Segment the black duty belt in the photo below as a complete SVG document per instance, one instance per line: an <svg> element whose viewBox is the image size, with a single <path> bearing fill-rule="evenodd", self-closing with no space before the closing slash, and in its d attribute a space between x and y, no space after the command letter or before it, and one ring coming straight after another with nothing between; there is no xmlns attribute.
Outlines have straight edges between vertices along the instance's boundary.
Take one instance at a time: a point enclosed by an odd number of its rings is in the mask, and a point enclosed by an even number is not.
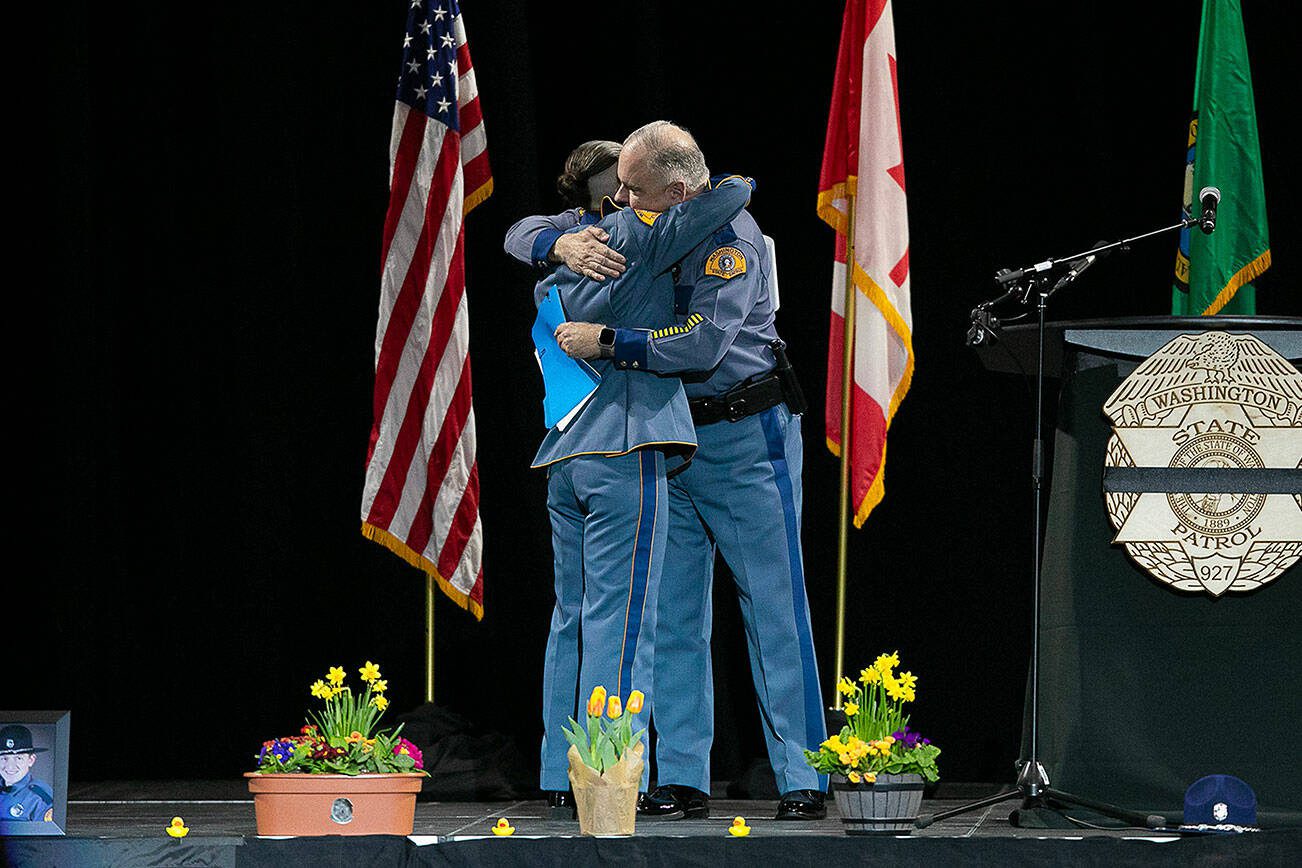
<svg viewBox="0 0 1302 868"><path fill-rule="evenodd" d="M735 422L768 409L783 402L785 398L781 380L778 374L771 373L756 380L739 384L721 395L690 399L689 403L693 420L696 426L708 425L723 421Z"/></svg>

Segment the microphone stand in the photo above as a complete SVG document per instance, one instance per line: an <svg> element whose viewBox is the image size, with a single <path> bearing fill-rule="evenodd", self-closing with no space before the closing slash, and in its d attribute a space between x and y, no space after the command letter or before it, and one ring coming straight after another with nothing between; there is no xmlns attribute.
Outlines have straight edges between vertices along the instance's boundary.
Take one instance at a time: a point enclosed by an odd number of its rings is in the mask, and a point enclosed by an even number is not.
<svg viewBox="0 0 1302 868"><path fill-rule="evenodd" d="M1020 763L1019 774L1013 788L959 807L919 818L914 825L920 829L941 820L1014 799L1022 799L1021 809L1010 814L1010 823L1021 827L1022 813L1050 807L1050 802L1079 806L1139 828L1165 828L1166 820L1158 815L1147 815L1054 789L1039 758L1039 662L1041 607L1040 599L1041 579L1043 460L1044 353L1047 301L1058 291L1070 285L1093 262L1115 249L1128 250L1132 243L1172 231L1199 225L1210 235L1208 215L1183 219L1175 224L1115 242L1101 242L1091 249L1059 259L1048 259L1020 269L1001 269L994 281L1006 290L998 297L978 305L972 312L972 324L966 336L969 347L998 339L999 322L990 309L1015 298L1025 306L1035 294L1038 331L1034 440L1032 453L1033 523L1033 595L1032 650L1029 677L1031 714L1028 757ZM1048 279L1065 266L1071 267L1051 286Z"/></svg>

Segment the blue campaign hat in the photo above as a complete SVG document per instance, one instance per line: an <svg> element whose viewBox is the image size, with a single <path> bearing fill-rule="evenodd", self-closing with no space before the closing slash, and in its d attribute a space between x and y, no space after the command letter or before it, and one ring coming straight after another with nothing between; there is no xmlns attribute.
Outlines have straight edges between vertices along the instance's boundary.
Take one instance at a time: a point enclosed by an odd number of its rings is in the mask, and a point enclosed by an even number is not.
<svg viewBox="0 0 1302 868"><path fill-rule="evenodd" d="M1257 826L1256 797L1251 787L1239 778L1221 774L1213 774L1201 778L1193 783L1186 792L1181 831L1216 833L1234 833L1259 830Z"/></svg>

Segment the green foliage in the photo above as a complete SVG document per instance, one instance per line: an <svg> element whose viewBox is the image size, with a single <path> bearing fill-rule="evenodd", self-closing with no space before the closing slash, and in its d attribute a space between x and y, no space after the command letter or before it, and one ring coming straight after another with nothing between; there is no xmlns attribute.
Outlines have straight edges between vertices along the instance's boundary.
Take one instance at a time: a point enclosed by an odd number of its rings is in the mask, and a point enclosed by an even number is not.
<svg viewBox="0 0 1302 868"><path fill-rule="evenodd" d="M312 695L324 701L324 707L309 712L299 735L266 741L257 759L259 773L279 773L292 772L347 775L416 772L426 774L420 766L420 751L414 744L401 737L402 725L393 730L377 731L378 723L389 703L384 695L388 683L379 679L379 668L369 662L361 671L365 687L359 696L343 683L345 676L342 668L332 668L327 684L321 679L311 686Z"/></svg>
<svg viewBox="0 0 1302 868"><path fill-rule="evenodd" d="M589 700L586 727L571 717L568 726L563 725L562 729L567 739L577 750L583 763L600 774L617 763L631 744L639 741L646 732L645 728L633 732L633 720L635 713L625 711L613 719L604 718L601 713L605 701L596 701L594 692L594 699ZM605 689L598 688L603 698Z"/></svg>

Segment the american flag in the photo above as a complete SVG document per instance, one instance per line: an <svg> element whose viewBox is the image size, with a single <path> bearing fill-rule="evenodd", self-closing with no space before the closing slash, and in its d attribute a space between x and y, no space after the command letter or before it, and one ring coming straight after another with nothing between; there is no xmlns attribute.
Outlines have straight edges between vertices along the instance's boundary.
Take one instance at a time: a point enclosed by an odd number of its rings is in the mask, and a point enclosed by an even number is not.
<svg viewBox="0 0 1302 868"><path fill-rule="evenodd" d="M909 263L909 242L892 5L891 0L847 0L819 187L818 214L836 230L826 405L826 433L829 449L841 457L842 392L845 333L845 287L848 267L856 290L852 338L853 376L850 398L849 440L850 484L854 526L859 527L883 497L887 430L911 383L914 368ZM849 261L847 240L853 238L854 257ZM855 203L853 226L848 218L851 200Z"/></svg>
<svg viewBox="0 0 1302 868"><path fill-rule="evenodd" d="M381 294L375 348L374 414L361 510L363 533L431 576L449 597L482 619L482 534L468 336L462 217L493 192L482 114L462 17L457 0L411 0L393 121L390 154L390 199L383 234Z"/></svg>

